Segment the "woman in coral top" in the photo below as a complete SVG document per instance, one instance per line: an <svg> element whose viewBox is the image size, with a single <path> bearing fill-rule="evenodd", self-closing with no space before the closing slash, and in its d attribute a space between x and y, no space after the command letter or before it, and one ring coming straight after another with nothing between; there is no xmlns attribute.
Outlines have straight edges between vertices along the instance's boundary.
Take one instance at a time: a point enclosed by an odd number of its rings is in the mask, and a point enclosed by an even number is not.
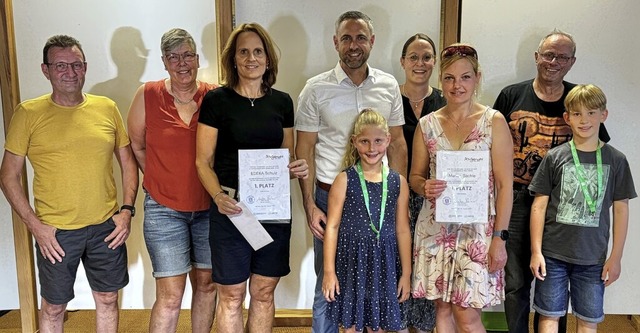
<svg viewBox="0 0 640 333"><path fill-rule="evenodd" d="M191 308L192 332L210 332L213 321L216 291L211 278L211 255L208 239L210 198L199 180L195 166L195 144L200 105L205 94L216 86L196 80L199 63L199 58L194 40L188 32L182 29L171 29L161 37L162 60L170 78L144 83L137 91L129 111L128 128L133 150L141 171L144 173L144 238L151 259L156 286L156 299L152 311L149 332L175 332L188 272L190 274L193 291Z"/></svg>

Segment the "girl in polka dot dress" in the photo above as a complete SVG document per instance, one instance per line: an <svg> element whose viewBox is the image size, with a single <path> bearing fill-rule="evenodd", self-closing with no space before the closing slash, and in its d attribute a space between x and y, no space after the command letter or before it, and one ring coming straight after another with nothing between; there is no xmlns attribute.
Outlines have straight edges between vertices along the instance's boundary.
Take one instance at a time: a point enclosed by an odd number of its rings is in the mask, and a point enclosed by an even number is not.
<svg viewBox="0 0 640 333"><path fill-rule="evenodd" d="M383 164L383 158L390 141L389 129L384 117L370 109L365 109L357 117L343 163L345 170L336 177L329 193L327 224L324 237L324 262L323 293L328 302L327 317L343 327L346 332L361 332L366 326L370 332L384 332L388 330L399 330L401 326L399 303L407 300L410 290L411 262L411 241L408 208L408 187L406 179Z"/></svg>

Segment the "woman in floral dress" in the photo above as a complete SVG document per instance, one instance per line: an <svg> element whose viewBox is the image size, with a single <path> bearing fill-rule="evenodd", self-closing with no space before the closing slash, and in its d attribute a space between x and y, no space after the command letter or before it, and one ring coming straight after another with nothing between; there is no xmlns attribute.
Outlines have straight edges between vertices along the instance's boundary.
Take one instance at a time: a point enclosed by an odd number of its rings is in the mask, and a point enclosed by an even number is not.
<svg viewBox="0 0 640 333"><path fill-rule="evenodd" d="M436 301L436 329L439 333L454 332L485 332L480 317L482 308L499 304L504 298L504 267L506 260L505 237L500 237L508 227L512 198L512 145L511 136L505 119L499 112L476 102L475 97L481 77L476 49L468 45L455 44L444 49L441 54L440 77L443 92L448 104L435 112L421 118L414 139L410 184L413 190L426 198L416 226L414 252L415 262L412 281L412 293L415 298L422 297ZM435 221L436 200L446 188L446 181L436 179L436 158L438 151L489 151L488 218L486 223L443 223Z"/></svg>

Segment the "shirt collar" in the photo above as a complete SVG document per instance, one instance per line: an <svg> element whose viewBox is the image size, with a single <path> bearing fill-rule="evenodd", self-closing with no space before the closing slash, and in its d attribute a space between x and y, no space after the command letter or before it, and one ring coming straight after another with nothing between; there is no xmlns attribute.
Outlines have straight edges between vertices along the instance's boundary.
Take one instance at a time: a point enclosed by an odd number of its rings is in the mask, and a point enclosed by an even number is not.
<svg viewBox="0 0 640 333"><path fill-rule="evenodd" d="M339 60L337 64L334 68L334 74L336 78L337 83L341 83L346 80L351 84L353 84L353 83L341 66ZM372 74L372 70L370 66L369 67L367 63L367 78L363 81L362 85L363 84L370 80L374 82L375 82L375 78Z"/></svg>

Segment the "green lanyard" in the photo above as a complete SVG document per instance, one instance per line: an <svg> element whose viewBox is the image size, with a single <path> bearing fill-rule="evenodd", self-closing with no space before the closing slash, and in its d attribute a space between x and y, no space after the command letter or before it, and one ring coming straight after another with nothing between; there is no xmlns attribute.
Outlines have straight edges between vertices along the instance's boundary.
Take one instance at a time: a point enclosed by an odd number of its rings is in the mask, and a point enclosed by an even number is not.
<svg viewBox="0 0 640 333"><path fill-rule="evenodd" d="M588 187L586 183L586 173L583 166L581 165L578 157L576 148L573 140L570 140L570 146L574 164L576 168L576 174L585 198L592 214L595 214L596 210L596 203L591 196L588 190ZM600 146L600 142L598 139L598 145L596 151L597 177L598 187L597 185L596 201L600 196L603 191L603 176L602 159Z"/></svg>
<svg viewBox="0 0 640 333"><path fill-rule="evenodd" d="M383 163L382 168L382 199L380 213L379 223L377 229L373 221L371 214L369 200L369 195L360 161L356 162L356 170L358 174L360 183L362 190L370 222L370 227L376 235L376 239L379 240L380 234L383 224L385 212L387 198L388 192L388 186L387 181L388 169Z"/></svg>

